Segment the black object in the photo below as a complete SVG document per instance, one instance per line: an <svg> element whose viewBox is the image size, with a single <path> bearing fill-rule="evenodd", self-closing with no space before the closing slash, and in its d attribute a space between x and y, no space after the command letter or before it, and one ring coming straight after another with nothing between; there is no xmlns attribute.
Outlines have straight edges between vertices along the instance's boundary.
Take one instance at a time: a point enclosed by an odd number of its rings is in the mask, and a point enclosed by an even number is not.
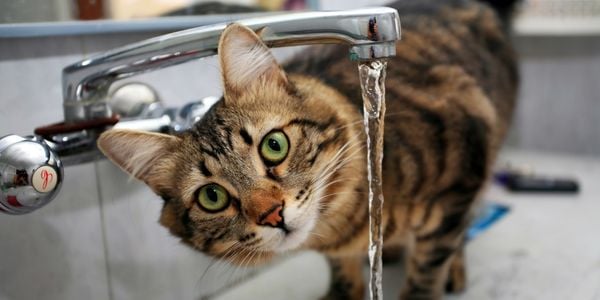
<svg viewBox="0 0 600 300"><path fill-rule="evenodd" d="M541 192L564 193L577 193L579 190L579 183L573 179L561 178L539 177L519 174L517 173L506 172L496 174L496 180L510 190L517 192Z"/></svg>

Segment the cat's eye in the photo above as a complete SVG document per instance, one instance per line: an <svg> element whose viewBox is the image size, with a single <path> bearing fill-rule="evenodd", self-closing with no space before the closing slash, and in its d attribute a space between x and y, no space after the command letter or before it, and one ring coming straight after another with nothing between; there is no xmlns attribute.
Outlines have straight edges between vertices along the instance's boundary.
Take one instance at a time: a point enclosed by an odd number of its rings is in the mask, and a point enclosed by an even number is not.
<svg viewBox="0 0 600 300"><path fill-rule="evenodd" d="M200 188L198 193L197 200L201 207L210 212L216 212L220 211L224 209L228 206L230 201L229 196L227 192L224 188L219 185L215 184L209 184Z"/></svg>
<svg viewBox="0 0 600 300"><path fill-rule="evenodd" d="M289 147L289 143L287 137L283 132L279 131L273 131L266 136L262 141L260 147L260 152L262 156L266 163L273 165L277 164L283 161L286 157L288 153Z"/></svg>

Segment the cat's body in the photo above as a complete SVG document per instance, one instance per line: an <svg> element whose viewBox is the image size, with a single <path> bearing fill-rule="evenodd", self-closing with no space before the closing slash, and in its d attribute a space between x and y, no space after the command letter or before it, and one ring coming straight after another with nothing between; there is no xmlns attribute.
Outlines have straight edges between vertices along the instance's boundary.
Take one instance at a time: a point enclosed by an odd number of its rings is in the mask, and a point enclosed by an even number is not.
<svg viewBox="0 0 600 300"><path fill-rule="evenodd" d="M402 23L402 39L397 45L397 56L389 60L386 84L387 108L385 123L384 157L383 170L385 203L384 228L384 251L393 252L403 248L408 250L406 260L409 278L403 292L422 291L426 295L439 296L440 288L446 284L444 275L451 264L446 256L457 257L448 286L449 290L461 290L465 284L462 262L462 243L471 208L489 173L491 165L506 132L515 101L518 77L513 53L501 26L490 8L467 1L446 1L445 5L436 5L431 1L400 1L392 6L398 9ZM285 67L289 73L311 74L342 93L359 109L363 108L356 65L347 60L346 53L338 47L324 46L314 49L310 59L301 56ZM336 237L314 247L329 253L349 253L365 249L368 238L367 208L364 184L346 188L361 192L347 197L346 215L341 215L338 224L346 222L343 217L352 216L348 222L353 230L337 233L324 227L323 235ZM438 292L429 295L432 280Z"/></svg>
<svg viewBox="0 0 600 300"><path fill-rule="evenodd" d="M316 249L331 256L335 272L331 297L361 299L364 287L360 274L368 242L368 214L365 149L361 110L362 106L356 63L350 62L344 47L326 46L313 48L288 64L285 74L255 35L242 26L230 26L224 33L219 47L225 95L194 128L178 137L125 131L110 131L101 137L99 145L112 160L143 181L166 200L160 221L186 243L208 255L240 263L261 262L280 252L296 249ZM384 252L406 248L407 277L402 292L403 299L440 298L448 281L451 291L464 288L462 245L470 211L489 174L491 164L506 132L516 95L517 75L513 54L500 21L491 9L474 1L402 1L392 7L399 8L402 24L402 40L397 45L397 56L388 62L384 155Z"/></svg>

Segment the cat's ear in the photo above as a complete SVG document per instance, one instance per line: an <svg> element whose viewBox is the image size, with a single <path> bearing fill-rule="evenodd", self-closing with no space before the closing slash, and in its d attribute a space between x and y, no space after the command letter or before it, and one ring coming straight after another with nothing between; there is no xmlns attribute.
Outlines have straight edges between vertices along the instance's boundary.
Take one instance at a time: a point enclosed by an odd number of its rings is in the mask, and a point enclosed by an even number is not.
<svg viewBox="0 0 600 300"><path fill-rule="evenodd" d="M249 28L239 24L233 23L225 28L220 39L218 49L225 94L231 93L239 95L251 85L259 83L272 83L282 85L287 85L288 81L284 72L275 59L268 47L265 45L257 34Z"/></svg>
<svg viewBox="0 0 600 300"><path fill-rule="evenodd" d="M147 184L156 192L160 192L160 185L166 184L164 179L160 177L164 170L160 170L165 165L156 162L167 157L170 152L180 143L180 139L171 135L162 134L129 130L114 129L105 132L99 137L97 143L98 147L111 161L136 178L143 181Z"/></svg>

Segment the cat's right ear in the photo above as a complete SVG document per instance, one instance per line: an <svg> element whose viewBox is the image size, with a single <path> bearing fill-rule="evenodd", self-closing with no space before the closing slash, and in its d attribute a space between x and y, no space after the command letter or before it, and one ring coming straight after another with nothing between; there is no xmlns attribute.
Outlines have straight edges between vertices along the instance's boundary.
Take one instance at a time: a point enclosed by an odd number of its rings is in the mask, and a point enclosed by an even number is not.
<svg viewBox="0 0 600 300"><path fill-rule="evenodd" d="M163 185L169 182L169 178L160 178L169 172L163 170L168 164L158 162L167 157L170 152L181 143L179 138L171 135L138 131L117 129L113 129L102 133L98 139L97 144L99 149L114 163L128 173L150 186L154 191L158 193Z"/></svg>

